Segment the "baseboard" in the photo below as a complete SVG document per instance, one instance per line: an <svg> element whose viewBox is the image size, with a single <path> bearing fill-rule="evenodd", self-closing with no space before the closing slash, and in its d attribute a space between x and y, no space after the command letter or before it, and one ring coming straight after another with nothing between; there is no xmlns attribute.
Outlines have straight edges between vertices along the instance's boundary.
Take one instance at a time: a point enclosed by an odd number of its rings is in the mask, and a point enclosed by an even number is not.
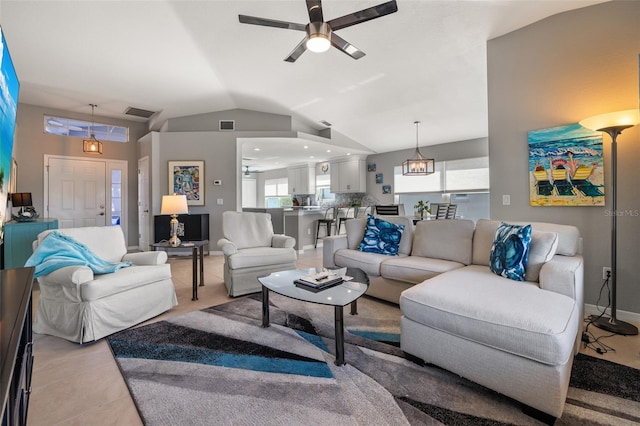
<svg viewBox="0 0 640 426"><path fill-rule="evenodd" d="M636 324L640 324L640 313L631 312L627 311L624 311L617 309L616 314L618 319L627 322L632 322ZM586 304L584 305L585 315L600 315L601 311L594 305ZM607 317L610 313L610 310L608 309L604 312Z"/></svg>

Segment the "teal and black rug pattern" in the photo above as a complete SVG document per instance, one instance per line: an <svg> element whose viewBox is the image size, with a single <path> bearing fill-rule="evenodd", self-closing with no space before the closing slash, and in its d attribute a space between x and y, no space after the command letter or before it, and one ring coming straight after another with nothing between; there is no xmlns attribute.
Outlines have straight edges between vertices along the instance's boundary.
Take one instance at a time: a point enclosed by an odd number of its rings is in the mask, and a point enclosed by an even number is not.
<svg viewBox="0 0 640 426"><path fill-rule="evenodd" d="M256 297L249 297L115 334L108 341L142 418L146 425L404 425L412 424L487 425L537 425L539 421L524 414L519 403L432 365L422 365L407 357L398 347L400 314L397 306L366 297L359 300L359 315L351 316L345 307L345 366L335 366L333 307L306 303L271 294L271 327L261 328L261 301ZM637 424L640 420L640 371L579 354L574 363L574 373L563 417L555 423L561 425L608 424Z"/></svg>

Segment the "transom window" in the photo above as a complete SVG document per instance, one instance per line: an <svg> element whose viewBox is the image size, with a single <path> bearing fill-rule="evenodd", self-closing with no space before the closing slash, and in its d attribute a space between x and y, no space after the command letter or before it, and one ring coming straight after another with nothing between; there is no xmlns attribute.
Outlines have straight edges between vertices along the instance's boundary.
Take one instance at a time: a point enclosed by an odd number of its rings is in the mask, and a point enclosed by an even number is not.
<svg viewBox="0 0 640 426"><path fill-rule="evenodd" d="M97 123L93 123L81 120L49 116L44 115L44 133L49 134L76 137L88 139L93 133L98 140L103 141L121 142L125 143L129 141L129 129L126 127Z"/></svg>

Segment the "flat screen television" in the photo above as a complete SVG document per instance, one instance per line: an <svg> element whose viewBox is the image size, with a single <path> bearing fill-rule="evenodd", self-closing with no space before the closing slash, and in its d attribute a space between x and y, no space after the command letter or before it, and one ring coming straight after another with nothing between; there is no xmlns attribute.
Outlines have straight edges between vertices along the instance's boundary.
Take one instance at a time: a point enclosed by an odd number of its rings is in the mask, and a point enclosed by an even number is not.
<svg viewBox="0 0 640 426"><path fill-rule="evenodd" d="M18 101L19 83L13 63L9 53L4 33L0 27L0 240L2 240L4 232L4 223L11 218L10 210L7 210L8 206L9 183L11 180L11 175L12 157Z"/></svg>

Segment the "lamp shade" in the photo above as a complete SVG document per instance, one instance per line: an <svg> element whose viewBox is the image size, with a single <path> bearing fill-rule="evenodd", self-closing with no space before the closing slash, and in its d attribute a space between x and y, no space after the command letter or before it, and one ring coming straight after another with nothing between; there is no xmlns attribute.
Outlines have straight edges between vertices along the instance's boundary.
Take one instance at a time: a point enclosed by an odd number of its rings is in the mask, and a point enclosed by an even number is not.
<svg viewBox="0 0 640 426"><path fill-rule="evenodd" d="M598 131L605 129L617 128L622 129L632 127L640 123L640 110L636 109L630 109L632 110L627 110L608 113L598 115L587 118L580 121L579 124L584 127L591 130Z"/></svg>
<svg viewBox="0 0 640 426"><path fill-rule="evenodd" d="M32 200L32 194L30 193L12 193L11 196L12 207L28 207L33 205Z"/></svg>
<svg viewBox="0 0 640 426"><path fill-rule="evenodd" d="M164 195L162 199L161 214L166 215L166 214L170 215L175 214L175 215L188 213L188 209L187 200L185 195Z"/></svg>

